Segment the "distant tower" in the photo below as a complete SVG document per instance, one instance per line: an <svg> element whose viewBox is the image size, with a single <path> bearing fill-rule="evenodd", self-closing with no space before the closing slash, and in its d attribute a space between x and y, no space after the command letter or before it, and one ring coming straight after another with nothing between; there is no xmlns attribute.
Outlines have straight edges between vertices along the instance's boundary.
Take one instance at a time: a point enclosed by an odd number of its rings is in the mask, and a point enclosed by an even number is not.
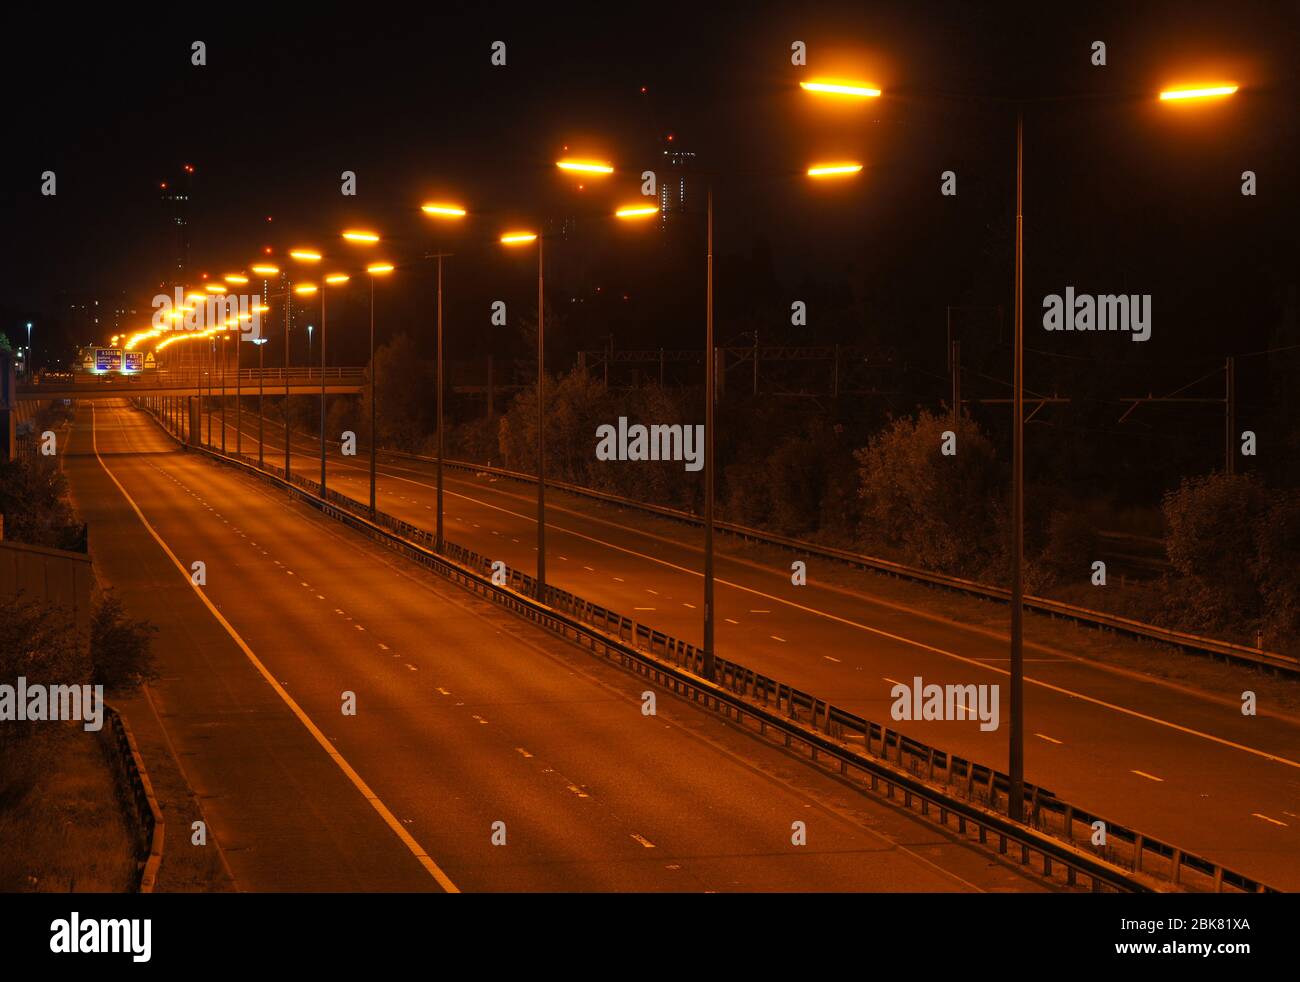
<svg viewBox="0 0 1300 982"><path fill-rule="evenodd" d="M692 173L695 166L695 154L681 149L675 145L675 137L670 133L665 139L661 155L662 163L659 178L659 202L661 226L667 227L681 222L688 208L693 207L696 193L695 178Z"/></svg>
<svg viewBox="0 0 1300 982"><path fill-rule="evenodd" d="M162 248L160 284L184 284L190 265L190 216L193 187L194 167L186 163L174 178L158 182L164 227L158 239Z"/></svg>

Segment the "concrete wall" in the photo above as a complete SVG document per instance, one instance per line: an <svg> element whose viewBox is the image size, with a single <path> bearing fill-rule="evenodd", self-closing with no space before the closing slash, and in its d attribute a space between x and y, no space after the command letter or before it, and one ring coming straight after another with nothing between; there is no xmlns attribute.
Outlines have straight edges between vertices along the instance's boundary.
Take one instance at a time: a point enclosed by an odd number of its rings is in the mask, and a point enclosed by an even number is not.
<svg viewBox="0 0 1300 982"><path fill-rule="evenodd" d="M21 593L29 599L60 605L66 609L74 619L79 630L89 637L92 575L91 561L87 555L9 541L0 541L0 596L11 597Z"/></svg>

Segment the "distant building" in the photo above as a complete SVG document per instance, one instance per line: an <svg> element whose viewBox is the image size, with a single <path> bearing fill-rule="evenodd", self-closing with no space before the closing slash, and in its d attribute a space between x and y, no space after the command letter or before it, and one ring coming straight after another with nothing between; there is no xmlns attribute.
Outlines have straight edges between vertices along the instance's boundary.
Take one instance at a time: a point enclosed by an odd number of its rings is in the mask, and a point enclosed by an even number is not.
<svg viewBox="0 0 1300 982"><path fill-rule="evenodd" d="M65 313L66 321L78 343L103 344L114 334L123 334L141 327L139 311L135 305L128 302L124 293L112 294L94 294L78 291L61 291L60 296L60 307Z"/></svg>
<svg viewBox="0 0 1300 982"><path fill-rule="evenodd" d="M661 155L662 164L657 175L661 226L666 228L681 222L688 211L698 207L696 200L698 178L694 171L697 165L694 152L684 151L673 145L671 134L666 140Z"/></svg>
<svg viewBox="0 0 1300 982"><path fill-rule="evenodd" d="M185 164L174 177L159 182L159 198L161 205L162 228L159 237L160 247L163 251L160 262L159 283L185 283L190 266L191 206L193 193L193 165Z"/></svg>

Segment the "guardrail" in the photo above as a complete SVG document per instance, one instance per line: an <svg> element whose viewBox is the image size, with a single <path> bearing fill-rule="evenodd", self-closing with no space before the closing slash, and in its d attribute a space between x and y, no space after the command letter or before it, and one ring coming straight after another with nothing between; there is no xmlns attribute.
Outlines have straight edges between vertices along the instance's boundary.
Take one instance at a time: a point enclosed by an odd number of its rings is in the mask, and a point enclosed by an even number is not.
<svg viewBox="0 0 1300 982"><path fill-rule="evenodd" d="M123 796L136 837L137 864L140 873L139 893L153 893L162 858L165 824L141 755L126 719L113 707L105 705L109 727L110 755L114 762Z"/></svg>
<svg viewBox="0 0 1300 982"><path fill-rule="evenodd" d="M1047 598L1028 595L1023 599L1026 609L1132 637L1163 643L1186 651L1300 676L1300 659L1288 655L1188 633ZM782 548L804 555L826 558L861 568L1002 603L1010 603L1010 590L847 550L772 533L729 522L715 521L715 529L740 539ZM640 501L548 478L546 486L618 506L638 510L702 528L703 519L690 512ZM446 467L536 484L534 476L501 468L448 459L443 462ZM436 458L383 449L379 455L436 464Z"/></svg>
<svg viewBox="0 0 1300 982"><path fill-rule="evenodd" d="M221 385L222 372L160 370L127 375L106 373L101 375L76 374L71 377L19 384L16 389L23 393L39 393L46 390L61 391L70 388L92 388L121 385L145 388L162 386ZM245 368L236 373L233 369L224 374L228 391L234 384L237 374L240 382L274 381L307 382L323 380L362 384L368 376L366 368L341 366L322 369L318 367L282 368Z"/></svg>
<svg viewBox="0 0 1300 982"><path fill-rule="evenodd" d="M1025 784L1027 824L1016 823L1003 813L1011 784L1007 774L909 738L897 730L866 719L742 665L715 656L716 682L702 678L703 654L697 647L550 585L539 601L534 578L516 569L507 570L506 584L493 583L489 558L446 540L443 554L434 552L434 533L380 512L371 520L367 506L328 488L323 498L318 485L295 473L287 481L281 468L200 446L191 448L288 491L290 495L431 570L607 660L611 660L769 740L779 737L785 747L807 753L813 763L855 780L860 788L893 800L897 791L904 807L928 817L970 841L972 834L985 846L994 835L1000 855L1017 845L1024 866L1037 857L1047 878L1060 866L1066 886L1076 886L1083 875L1094 891L1156 892L1159 879L1186 889L1221 892L1228 888L1251 893L1280 892L1253 878L1064 801L1042 787ZM1104 833L1104 845L1092 846L1099 822Z"/></svg>

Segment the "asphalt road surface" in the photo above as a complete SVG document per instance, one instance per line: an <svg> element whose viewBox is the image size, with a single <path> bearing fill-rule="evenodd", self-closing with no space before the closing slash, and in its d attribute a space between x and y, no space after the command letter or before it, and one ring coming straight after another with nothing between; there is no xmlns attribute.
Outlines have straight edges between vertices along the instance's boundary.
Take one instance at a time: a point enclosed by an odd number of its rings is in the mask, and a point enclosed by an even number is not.
<svg viewBox="0 0 1300 982"><path fill-rule="evenodd" d="M152 692L181 765L200 800L215 843L191 846L185 829L168 829L168 850L221 847L240 890L687 890L966 891L1044 889L1036 880L894 807L871 800L826 774L661 692L656 717L640 712L645 683L420 570L249 477L180 449L143 414L123 406L80 407L63 456L76 501L89 523L96 568L135 614L155 621L161 675ZM806 825L807 845L791 843L796 821ZM205 584L191 585L195 562L204 563ZM341 711L351 693L356 715Z"/></svg>
<svg viewBox="0 0 1300 982"><path fill-rule="evenodd" d="M1085 808L1286 889L1300 889L1300 724L1263 706L1258 716L1242 716L1240 704L1069 656L1070 652L1026 646L1026 778ZM870 588L848 590L818 583L819 559L808 557L808 585L792 586L789 565L769 566L721 553L716 556L717 653L806 690L869 719L890 723L892 685L920 676L926 684L1006 684L1007 637L935 615ZM701 532L548 489L548 582L690 642L701 642ZM444 476L446 538L532 574L536 561L535 491L527 484L447 469ZM380 459L377 485L380 510L418 526L434 528L435 487L431 463ZM898 728L918 739L975 760L1006 769L1006 728L986 733L972 720L906 722ZM342 458L332 446L328 455L328 485L360 501L369 502L367 457ZM314 481L319 476L319 443L295 435L292 468ZM267 457L283 462L282 430L267 423ZM244 417L242 452L256 456L256 420ZM227 447L236 447L233 408L228 417ZM221 426L214 415L213 438L220 440Z"/></svg>

